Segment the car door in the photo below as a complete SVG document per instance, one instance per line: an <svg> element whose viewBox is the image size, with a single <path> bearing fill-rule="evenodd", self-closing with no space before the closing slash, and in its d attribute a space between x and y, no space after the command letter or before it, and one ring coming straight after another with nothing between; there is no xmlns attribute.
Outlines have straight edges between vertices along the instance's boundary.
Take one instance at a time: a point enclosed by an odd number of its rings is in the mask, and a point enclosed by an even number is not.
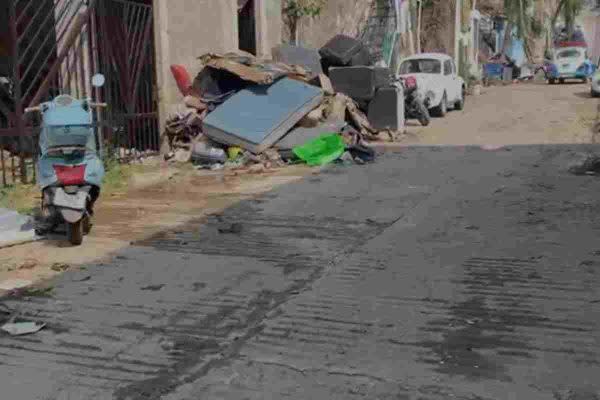
<svg viewBox="0 0 600 400"><path fill-rule="evenodd" d="M450 59L446 59L443 64L443 83L444 89L446 93L448 102L450 103L456 100L456 95L454 87L453 76L453 72L452 63Z"/></svg>

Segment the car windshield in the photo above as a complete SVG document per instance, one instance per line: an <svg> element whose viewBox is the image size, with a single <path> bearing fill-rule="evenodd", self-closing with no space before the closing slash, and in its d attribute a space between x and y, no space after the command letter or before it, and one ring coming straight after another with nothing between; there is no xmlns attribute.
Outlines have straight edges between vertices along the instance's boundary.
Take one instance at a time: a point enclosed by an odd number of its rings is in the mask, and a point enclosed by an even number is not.
<svg viewBox="0 0 600 400"><path fill-rule="evenodd" d="M42 141L41 146L45 151L62 147L84 147L87 151L96 152L96 141L93 132L93 128L87 125L66 125L64 126L52 126L47 129L40 139Z"/></svg>
<svg viewBox="0 0 600 400"><path fill-rule="evenodd" d="M412 60L407 60L402 63L400 69L400 74L419 73L441 74L441 62L437 60L431 59L414 59Z"/></svg>
<svg viewBox="0 0 600 400"><path fill-rule="evenodd" d="M579 57L581 53L577 50L572 49L570 50L566 50L559 52L558 52L556 57L557 59L561 59L570 58Z"/></svg>

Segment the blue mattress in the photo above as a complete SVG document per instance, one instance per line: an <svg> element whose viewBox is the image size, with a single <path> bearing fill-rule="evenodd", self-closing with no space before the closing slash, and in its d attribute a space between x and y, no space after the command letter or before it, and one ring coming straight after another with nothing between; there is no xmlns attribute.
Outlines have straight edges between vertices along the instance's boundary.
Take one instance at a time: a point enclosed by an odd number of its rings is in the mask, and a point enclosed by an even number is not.
<svg viewBox="0 0 600 400"><path fill-rule="evenodd" d="M269 148L280 139L291 129L307 114L321 103L323 94L320 88L288 78L284 78L267 87L256 85L242 90L234 95L208 115L203 122L204 133L210 138L220 143L239 146L253 153L257 154Z"/></svg>

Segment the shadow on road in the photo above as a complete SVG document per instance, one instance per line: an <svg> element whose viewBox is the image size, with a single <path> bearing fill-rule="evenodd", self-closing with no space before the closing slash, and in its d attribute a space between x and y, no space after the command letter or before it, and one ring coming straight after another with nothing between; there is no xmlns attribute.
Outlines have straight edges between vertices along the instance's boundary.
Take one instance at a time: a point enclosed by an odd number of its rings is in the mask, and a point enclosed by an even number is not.
<svg viewBox="0 0 600 400"><path fill-rule="evenodd" d="M600 252L595 239L599 230L596 165L578 157L600 147L568 145L408 147L380 157L376 163L365 166L328 166L316 181L314 176L241 200L224 209L152 235L113 255L112 259L67 272L55 281L55 297L35 299L5 298L3 303L47 323L48 328L32 338L11 338L0 335L0 384L30 399L49 393L64 399L71 393L123 400L187 398L180 390L203 394L206 398L249 398L257 393L295 394L295 398L347 399L347 389L370 379L362 398L397 398L404 370L390 368L402 358L416 371L427 371L436 384L414 386L424 398L439 399L438 393L462 394L470 389L469 398L503 398L495 394L518 385L526 388L542 374L561 373L545 384L544 394L566 386L579 394L600 370L596 341L599 324L594 306L600 301ZM10 378L15 372L36 377L51 371L52 378L26 388ZM327 393L341 393L335 397L305 395L319 385ZM497 387L495 393L471 383L491 382ZM378 356L366 353L384 342L386 347ZM569 169L574 161L584 169L577 177ZM268 368L271 359L288 367ZM291 387L281 383L282 368ZM533 398L533 389L518 398ZM333 373L344 376L344 380L332 379Z"/></svg>
<svg viewBox="0 0 600 400"><path fill-rule="evenodd" d="M594 98L590 95L592 94L588 91L586 92L577 92L576 91L575 96L582 98Z"/></svg>

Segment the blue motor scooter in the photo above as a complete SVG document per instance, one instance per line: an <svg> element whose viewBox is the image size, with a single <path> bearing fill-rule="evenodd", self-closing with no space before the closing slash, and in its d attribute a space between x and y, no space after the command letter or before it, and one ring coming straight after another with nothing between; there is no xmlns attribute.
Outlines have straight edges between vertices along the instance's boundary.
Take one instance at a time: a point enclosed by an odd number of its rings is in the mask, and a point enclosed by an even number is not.
<svg viewBox="0 0 600 400"><path fill-rule="evenodd" d="M42 192L42 217L43 221L38 230L39 235L50 232L60 225L65 223L68 240L74 245L81 245L84 235L89 233L92 225L93 207L100 194L101 185L105 172L101 156L101 142L93 123L92 108L106 107L105 103L95 103L87 99L80 100L67 95L60 95L53 100L25 110L26 113L39 112L43 116L39 144L39 160L37 164L37 182ZM103 87L105 78L99 74L93 77L92 83L94 87Z"/></svg>

